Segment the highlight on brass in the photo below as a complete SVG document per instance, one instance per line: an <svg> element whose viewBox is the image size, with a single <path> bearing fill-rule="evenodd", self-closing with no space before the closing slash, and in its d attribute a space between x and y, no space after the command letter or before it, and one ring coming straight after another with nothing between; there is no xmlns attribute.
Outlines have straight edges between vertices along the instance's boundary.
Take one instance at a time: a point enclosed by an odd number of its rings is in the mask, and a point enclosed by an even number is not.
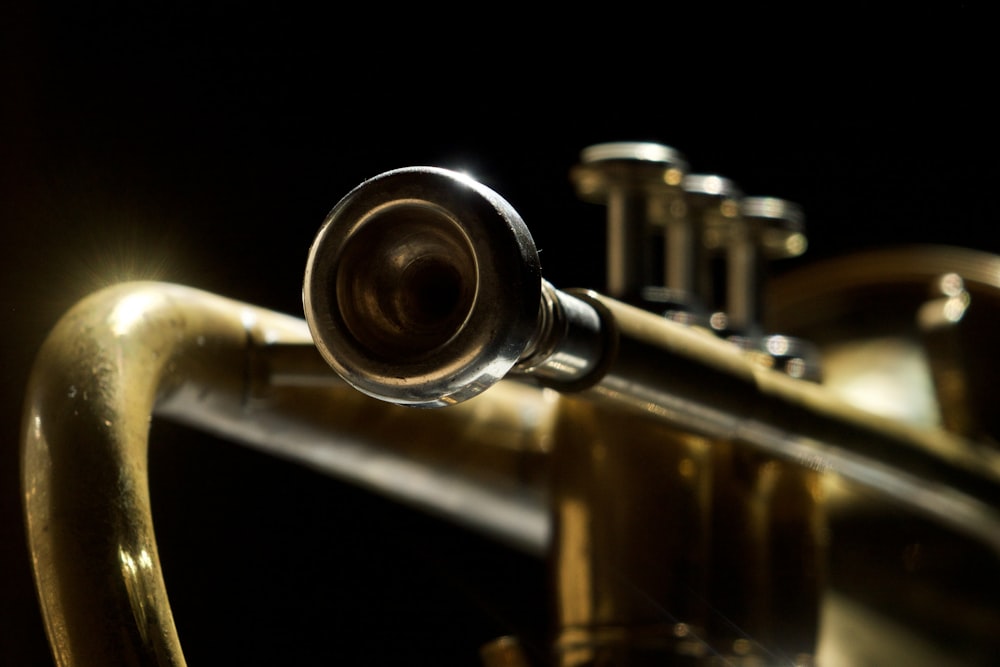
<svg viewBox="0 0 1000 667"><path fill-rule="evenodd" d="M1000 300L1000 258L967 248L911 247L849 255L771 277L768 264L806 252L806 211L780 197L743 192L734 177L690 169L693 161L668 145L618 141L585 148L567 175L581 198L607 210L606 284L561 289L544 278L531 234L511 202L466 175L434 167L408 167L373 176L345 195L324 220L308 255L303 291L304 320L178 285L133 282L108 288L85 299L59 320L39 354L27 393L22 448L25 513L39 598L58 665L185 664L162 575L145 477L149 418L176 420L326 471L530 554L548 563L549 643L540 654L507 635L486 643L469 664L553 667L660 665L989 665L1000 652L1000 434L993 407Z"/></svg>

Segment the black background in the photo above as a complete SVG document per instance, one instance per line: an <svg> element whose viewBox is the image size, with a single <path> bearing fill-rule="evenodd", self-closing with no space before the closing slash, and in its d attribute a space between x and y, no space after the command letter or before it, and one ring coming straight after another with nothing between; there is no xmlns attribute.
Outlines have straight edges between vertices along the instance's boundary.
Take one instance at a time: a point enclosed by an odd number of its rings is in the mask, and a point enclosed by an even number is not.
<svg viewBox="0 0 1000 667"><path fill-rule="evenodd" d="M996 229L996 132L989 92L995 87L995 51L980 37L983 18L962 4L883 18L812 4L809 13L695 11L664 5L640 11L624 5L544 18L533 8L486 6L441 10L340 4L321 9L227 3L60 6L28 2L8 7L0 18L0 195L3 412L0 416L0 665L50 665L29 573L17 488L17 445L22 393L37 346L61 313L86 293L120 279L153 278L188 284L299 315L300 283L308 245L328 209L357 182L390 168L424 163L466 169L508 198L525 218L542 253L544 274L558 286L601 287L603 211L576 201L566 175L582 147L605 140L650 140L668 143L685 153L695 170L729 175L748 193L791 198L806 209L811 259L901 242L944 243L1000 251ZM182 640L191 664L475 664L477 645L500 634L520 633L536 650L544 639L545 566L348 487L177 427L154 425L152 486L163 561Z"/></svg>

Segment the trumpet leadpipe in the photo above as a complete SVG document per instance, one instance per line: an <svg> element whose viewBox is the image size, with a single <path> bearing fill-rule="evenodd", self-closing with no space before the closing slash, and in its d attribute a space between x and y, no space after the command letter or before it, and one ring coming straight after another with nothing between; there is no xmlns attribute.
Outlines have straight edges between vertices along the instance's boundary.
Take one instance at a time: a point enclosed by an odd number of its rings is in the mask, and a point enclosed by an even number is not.
<svg viewBox="0 0 1000 667"><path fill-rule="evenodd" d="M692 433L737 443L816 471L833 473L980 539L1000 553L1000 462L993 452L940 430L912 428L848 406L823 388L765 369L737 347L699 329L680 324L591 291L560 291L543 279L531 235L515 208L494 191L462 174L436 168L416 167L387 172L359 185L332 209L311 249L304 284L305 316L321 354L343 379L366 394L394 403L427 407L451 405L481 393L508 373L661 419Z"/></svg>

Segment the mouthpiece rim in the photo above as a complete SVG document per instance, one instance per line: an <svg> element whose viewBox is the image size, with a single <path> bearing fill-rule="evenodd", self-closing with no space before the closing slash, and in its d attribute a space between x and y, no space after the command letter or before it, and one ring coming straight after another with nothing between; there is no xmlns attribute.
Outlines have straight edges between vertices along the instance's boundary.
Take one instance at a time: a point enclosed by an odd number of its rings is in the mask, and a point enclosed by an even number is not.
<svg viewBox="0 0 1000 667"><path fill-rule="evenodd" d="M320 354L345 381L363 393L395 404L422 407L450 405L469 399L496 383L516 364L535 333L541 297L541 272L537 249L526 226L512 206L490 188L461 173L436 167L407 167L386 172L365 181L342 198L325 219L308 255L303 291L304 314ZM420 265L438 266L436 275L447 284L442 291L435 282L431 296L419 296L413 277ZM446 305L421 310L430 297ZM430 324L428 336L419 330L425 314ZM421 317L407 317L414 310Z"/></svg>

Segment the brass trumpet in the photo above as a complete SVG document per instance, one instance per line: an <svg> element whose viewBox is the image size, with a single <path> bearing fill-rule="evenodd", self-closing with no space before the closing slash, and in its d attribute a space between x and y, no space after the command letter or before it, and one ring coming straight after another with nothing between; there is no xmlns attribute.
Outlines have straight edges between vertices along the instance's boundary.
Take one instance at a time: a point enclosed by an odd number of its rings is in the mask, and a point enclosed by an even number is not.
<svg viewBox="0 0 1000 667"><path fill-rule="evenodd" d="M53 653L60 665L185 664L158 558L147 485L147 440L151 416L175 420L357 482L547 560L550 569L551 643L541 663L561 667L609 665L733 665L988 664L1000 651L1000 459L988 396L992 367L968 356L969 343L990 335L1000 276L1000 259L974 251L920 247L830 262L768 285L761 268L765 258L799 255L806 247L802 212L791 202L744 195L725 177L692 174L679 152L657 143L613 143L588 147L570 175L581 197L608 206L607 289L562 291L545 280L530 232L510 202L468 176L430 166L396 169L363 182L333 207L308 254L303 293L305 321L177 285L131 282L85 298L58 323L39 354L28 391L22 448L25 508L37 584ZM489 667L535 664L513 636L484 645L480 661ZM871 355L893 368L874 378Z"/></svg>

